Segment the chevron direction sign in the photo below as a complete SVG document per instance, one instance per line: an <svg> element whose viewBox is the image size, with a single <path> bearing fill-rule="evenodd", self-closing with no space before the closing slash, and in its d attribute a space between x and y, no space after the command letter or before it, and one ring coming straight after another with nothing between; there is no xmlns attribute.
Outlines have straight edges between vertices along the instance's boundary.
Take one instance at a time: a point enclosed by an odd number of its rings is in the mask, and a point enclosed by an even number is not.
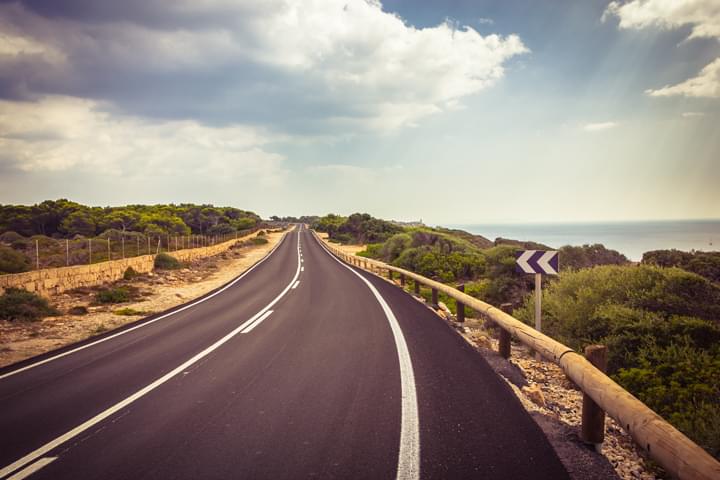
<svg viewBox="0 0 720 480"><path fill-rule="evenodd" d="M559 264L558 251L527 250L516 253L516 271L520 273L557 275L559 270Z"/></svg>

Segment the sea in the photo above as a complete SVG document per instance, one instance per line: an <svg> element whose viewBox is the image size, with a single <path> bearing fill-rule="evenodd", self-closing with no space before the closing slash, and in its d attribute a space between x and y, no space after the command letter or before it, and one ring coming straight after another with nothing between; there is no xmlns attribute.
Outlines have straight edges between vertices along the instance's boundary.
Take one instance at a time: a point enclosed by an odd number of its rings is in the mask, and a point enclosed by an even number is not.
<svg viewBox="0 0 720 480"><path fill-rule="evenodd" d="M499 237L525 241L533 241L557 248L565 245L602 244L606 247L618 251L634 261L640 261L644 252L652 250L669 249L707 251L720 251L720 219L718 220L685 220L579 223L536 223L447 225L447 227L460 229L494 240Z"/></svg>

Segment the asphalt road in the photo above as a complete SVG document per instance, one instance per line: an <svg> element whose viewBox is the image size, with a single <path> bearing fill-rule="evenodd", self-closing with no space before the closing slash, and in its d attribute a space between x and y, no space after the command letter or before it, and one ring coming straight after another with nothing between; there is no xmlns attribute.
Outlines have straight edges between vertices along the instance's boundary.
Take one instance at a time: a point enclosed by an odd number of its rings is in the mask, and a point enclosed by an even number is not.
<svg viewBox="0 0 720 480"><path fill-rule="evenodd" d="M86 341L0 370L0 478L66 479L188 479L403 478L561 479L569 478L551 446L508 387L466 343L429 309L395 286L368 273L346 266L331 256L306 229L290 232L273 252L246 274L200 301Z"/></svg>

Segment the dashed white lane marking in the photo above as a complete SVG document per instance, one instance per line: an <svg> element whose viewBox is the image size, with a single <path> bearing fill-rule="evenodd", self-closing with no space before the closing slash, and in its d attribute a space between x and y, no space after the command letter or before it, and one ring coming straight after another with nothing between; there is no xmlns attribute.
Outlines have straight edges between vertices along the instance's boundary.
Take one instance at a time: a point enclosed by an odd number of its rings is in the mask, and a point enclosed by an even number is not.
<svg viewBox="0 0 720 480"><path fill-rule="evenodd" d="M294 289L297 288L298 284L299 286L300 281L298 281L300 280L296 281L294 285L290 288Z"/></svg>
<svg viewBox="0 0 720 480"><path fill-rule="evenodd" d="M266 311L261 317L258 318L252 323L245 328L240 333L246 334L250 332L256 327L264 320L272 314L274 312L271 310Z"/></svg>
<svg viewBox="0 0 720 480"><path fill-rule="evenodd" d="M304 267L305 266L301 267L301 271L304 271Z"/></svg>
<svg viewBox="0 0 720 480"><path fill-rule="evenodd" d="M401 431L396 480L416 480L420 478L420 453L419 420L416 389L413 368L408 348L397 319L387 303L372 283L349 266L342 262L324 247L320 241L316 238L319 244L328 255L363 281L371 291L382 308L390 325L398 354L401 380Z"/></svg>
<svg viewBox="0 0 720 480"><path fill-rule="evenodd" d="M24 479L34 473L51 463L59 457L44 457L32 464L15 474L8 478L7 480L20 480Z"/></svg>
<svg viewBox="0 0 720 480"><path fill-rule="evenodd" d="M186 310L210 299L218 295L234 285L271 256L275 251L283 242L282 239L268 254L235 279L219 290L207 296L164 315L127 329L78 347L17 369L0 375L0 380L30 369L74 353L104 342L154 323L158 321Z"/></svg>
<svg viewBox="0 0 720 480"><path fill-rule="evenodd" d="M292 286L298 278L300 273L300 262L298 261L297 268L294 276L290 282L278 296L253 316L220 339L185 362L135 393L105 410L76 427L33 451L16 461L0 470L0 478L3 478L9 474L14 472L39 458L126 407L168 381L217 349L264 315L284 296L288 293ZM298 233L297 247L299 260L300 237Z"/></svg>

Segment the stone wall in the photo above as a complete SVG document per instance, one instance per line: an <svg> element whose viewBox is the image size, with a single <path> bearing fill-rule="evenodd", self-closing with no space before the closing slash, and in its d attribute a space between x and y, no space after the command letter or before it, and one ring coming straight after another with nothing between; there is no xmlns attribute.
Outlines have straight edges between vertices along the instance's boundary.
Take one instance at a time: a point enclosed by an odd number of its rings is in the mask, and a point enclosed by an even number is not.
<svg viewBox="0 0 720 480"><path fill-rule="evenodd" d="M52 296L68 290L80 287L94 286L116 281L122 278L125 271L129 266L139 273L148 273L154 269L154 255L144 255L125 259L109 261L88 265L80 265L40 270L15 274L0 275L0 294L8 287L20 288L46 296ZM186 262L219 254L227 250L237 242L250 238L253 234L211 246L190 249L186 249L168 253L182 262Z"/></svg>

